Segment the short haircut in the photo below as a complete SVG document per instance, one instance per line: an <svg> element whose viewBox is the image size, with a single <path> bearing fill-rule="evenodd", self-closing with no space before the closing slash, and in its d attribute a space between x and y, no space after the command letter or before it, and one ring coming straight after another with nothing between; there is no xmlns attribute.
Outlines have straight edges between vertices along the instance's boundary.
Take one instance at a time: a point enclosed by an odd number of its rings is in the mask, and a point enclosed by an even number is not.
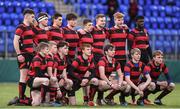
<svg viewBox="0 0 180 109"><path fill-rule="evenodd" d="M136 16L135 21L138 21L140 19L144 19L144 16Z"/></svg>
<svg viewBox="0 0 180 109"><path fill-rule="evenodd" d="M65 41L61 41L57 44L57 48L60 48L66 46L68 47L69 45L69 43Z"/></svg>
<svg viewBox="0 0 180 109"><path fill-rule="evenodd" d="M153 57L155 57L161 55L163 56L164 55L162 51L160 50L155 50L153 53Z"/></svg>
<svg viewBox="0 0 180 109"><path fill-rule="evenodd" d="M109 50L111 49L115 49L115 46L111 44L106 44L108 45L105 45L104 49L104 53Z"/></svg>
<svg viewBox="0 0 180 109"><path fill-rule="evenodd" d="M77 15L74 13L70 13L66 15L66 20L76 20L77 19Z"/></svg>
<svg viewBox="0 0 180 109"><path fill-rule="evenodd" d="M136 48L133 48L131 51L131 55L134 55L137 51L137 53L141 54L141 53L140 49Z"/></svg>
<svg viewBox="0 0 180 109"><path fill-rule="evenodd" d="M42 20L47 18L48 20L49 16L46 12L40 12L38 15L38 22L42 21Z"/></svg>
<svg viewBox="0 0 180 109"><path fill-rule="evenodd" d="M96 16L96 20L100 18L102 18L106 16L103 14L99 14L97 15Z"/></svg>
<svg viewBox="0 0 180 109"><path fill-rule="evenodd" d="M24 16L27 14L34 14L35 16L35 14L34 10L30 9L31 8L26 8L25 10L24 8L23 15Z"/></svg>
<svg viewBox="0 0 180 109"><path fill-rule="evenodd" d="M85 24L90 23L93 22L89 19L84 19L83 21L83 25L87 25Z"/></svg>
<svg viewBox="0 0 180 109"><path fill-rule="evenodd" d="M117 12L113 15L115 19L119 19L124 17L124 14L119 12Z"/></svg>
<svg viewBox="0 0 180 109"><path fill-rule="evenodd" d="M81 48L83 51L86 47L90 48L88 47L92 47L92 45L88 43L82 43Z"/></svg>
<svg viewBox="0 0 180 109"><path fill-rule="evenodd" d="M59 13L55 13L52 17L53 21L54 19L58 19L58 17L62 17L62 14Z"/></svg>
<svg viewBox="0 0 180 109"><path fill-rule="evenodd" d="M57 43L54 41L50 41L48 42L49 46L56 45L57 47Z"/></svg>
<svg viewBox="0 0 180 109"><path fill-rule="evenodd" d="M40 42L37 47L36 49L38 53L39 52L43 49L47 47L49 47L48 43L44 42Z"/></svg>

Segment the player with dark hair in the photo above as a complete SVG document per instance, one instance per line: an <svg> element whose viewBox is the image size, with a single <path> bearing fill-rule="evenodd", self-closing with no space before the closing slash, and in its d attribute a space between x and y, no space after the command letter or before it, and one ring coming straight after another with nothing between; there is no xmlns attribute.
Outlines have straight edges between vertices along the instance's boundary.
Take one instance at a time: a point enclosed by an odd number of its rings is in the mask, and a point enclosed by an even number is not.
<svg viewBox="0 0 180 109"><path fill-rule="evenodd" d="M40 12L38 15L38 26L34 26L33 29L34 34L35 32L34 41L35 46L36 46L41 42L46 42L47 44L48 40L47 32L48 28L48 23L49 15L48 14L44 12Z"/></svg>
<svg viewBox="0 0 180 109"><path fill-rule="evenodd" d="M136 28L132 29L133 30L129 33L128 38L129 40L128 41L129 51L134 48L139 48L141 51L141 61L146 64L149 62L149 58L152 59L152 52L151 47L149 43L149 35L147 30L145 29L144 24L144 16L137 16L136 19Z"/></svg>
<svg viewBox="0 0 180 109"><path fill-rule="evenodd" d="M25 96L26 86L26 81L27 73L29 70L30 65L34 55L33 43L33 39L34 33L30 25L32 25L34 20L35 20L35 14L33 10L31 9L25 9L23 12L24 17L23 22L24 23L20 24L19 25L16 29L13 43L14 45L15 50L17 54L17 58L18 64L20 70L19 87L19 102L23 104L28 104ZM13 101L17 101L18 97L15 97L15 99L9 102L8 105L14 104L13 103Z"/></svg>
<svg viewBox="0 0 180 109"><path fill-rule="evenodd" d="M60 42L59 42L57 46L58 50L58 52L56 56L55 55L56 70L54 75L55 75L58 81L58 86L60 87L62 94L62 96L60 97L56 97L61 100L64 105L66 104L64 103L67 103L65 96L66 92L71 90L72 88L73 83L72 80L68 79L67 76L67 62L66 55L68 55L68 51L69 45L67 42L64 41Z"/></svg>
<svg viewBox="0 0 180 109"><path fill-rule="evenodd" d="M52 18L53 22L53 24L49 30L48 33L48 40L51 41L55 41L58 45L59 42L63 40L63 33L61 28L60 28L62 25L62 15L58 13L55 13Z"/></svg>
<svg viewBox="0 0 180 109"><path fill-rule="evenodd" d="M148 99L148 95L151 93L155 94L156 93L160 91L162 91L162 93L155 99L154 103L160 105L164 104L161 101L162 98L165 97L165 96L173 91L175 87L175 85L172 81L171 77L169 76L168 69L166 65L163 61L163 52L159 50L157 50L153 52L153 60L149 62L147 66L148 66L148 71L152 79L152 82L154 82L156 86L154 87L156 87L154 91L149 91L146 93L145 94L144 99L145 97L144 101L146 104L150 104L151 103ZM164 74L167 80L168 81L158 81L159 76L163 73Z"/></svg>
<svg viewBox="0 0 180 109"><path fill-rule="evenodd" d="M65 41L69 43L69 52L67 56L69 58L67 59L68 65L71 64L72 61L75 57L76 53L76 49L78 45L79 41L79 38L78 33L74 30L74 26L75 28L77 24L77 18L76 14L72 13L70 13L66 15L67 25L66 27L63 27L63 37Z"/></svg>

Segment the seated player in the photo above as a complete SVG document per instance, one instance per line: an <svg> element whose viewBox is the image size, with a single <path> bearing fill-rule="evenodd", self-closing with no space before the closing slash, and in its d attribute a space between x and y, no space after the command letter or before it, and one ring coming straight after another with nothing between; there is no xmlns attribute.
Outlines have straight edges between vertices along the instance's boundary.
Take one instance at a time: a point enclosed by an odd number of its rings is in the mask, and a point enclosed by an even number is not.
<svg viewBox="0 0 180 109"><path fill-rule="evenodd" d="M155 99L154 103L158 105L162 105L161 99L174 90L175 86L175 85L172 81L172 80L169 75L167 66L166 65L163 60L163 52L159 50L157 50L153 52L153 58L151 62L149 62L148 67L149 73L152 79L152 82L155 83L156 87L154 91L152 91L153 94L158 93L156 92L162 91L162 93ZM151 102L147 99L148 97L148 96L151 92L150 90L149 92L145 93L144 100L145 103L149 104ZM167 80L165 81L158 81L159 76L163 73L164 74Z"/></svg>
<svg viewBox="0 0 180 109"><path fill-rule="evenodd" d="M145 89L153 90L152 86L153 87L154 86L152 82L151 84L151 79L149 74L147 70L146 71L146 67L145 64L140 61L141 53L141 51L137 48L135 48L131 50L131 55L132 59L126 63L124 70L125 79L127 83L131 86L131 94L133 98L132 99L133 103L135 103L135 95L138 94L140 95L140 97L137 102L138 105L144 105L143 98L144 94L143 91L147 90ZM144 82L141 81L141 79L142 75L143 77L144 75L147 80Z"/></svg>
<svg viewBox="0 0 180 109"><path fill-rule="evenodd" d="M49 47L47 43L43 42L42 42L38 45L37 49L38 47L37 51L38 51L36 56L33 58L30 70L28 73L27 81L27 85L30 87L32 99L32 106L37 106L46 101L47 102L45 98L46 94L47 90L48 92L49 80L45 74L46 72L47 74L47 67L46 60L45 56L49 53Z"/></svg>
<svg viewBox="0 0 180 109"><path fill-rule="evenodd" d="M65 97L66 92L72 90L72 86L73 84L72 80L68 79L67 76L67 65L66 56L68 53L69 44L67 42L63 41L61 42L59 42L57 46L58 52L56 56L55 57L56 65L55 65L56 67L55 74L53 74L57 77L58 83L58 87L60 87L62 93L62 97L60 99L63 104L64 106L66 102L67 104L67 101L62 101L65 100L66 100Z"/></svg>
<svg viewBox="0 0 180 109"><path fill-rule="evenodd" d="M76 105L76 103L75 92L81 88L82 87L86 87L90 85L98 86L96 85L98 85L98 81L95 77L94 79L95 72L95 68L93 58L91 54L92 50L92 46L89 44L84 43L81 47L82 51L82 55L80 55L75 59L74 60L72 63L71 68L70 68L68 73L68 77L72 79L73 83L73 90L68 93L69 101L70 105ZM91 90L97 88L96 87L91 87L90 91Z"/></svg>
<svg viewBox="0 0 180 109"><path fill-rule="evenodd" d="M123 72L122 74L120 63L117 62L114 57L115 53L115 47L111 44L109 44L105 46L104 51L105 56L102 57L98 63L97 74L97 75L99 78L99 85L98 87L99 91L103 91L102 92L112 89L112 91L104 100L105 103L109 105L115 105L115 103L113 101L113 96L121 91L125 91L126 87L127 87L127 83L124 81L123 80ZM113 77L112 76L114 72L117 72L118 76L118 79L113 79Z"/></svg>

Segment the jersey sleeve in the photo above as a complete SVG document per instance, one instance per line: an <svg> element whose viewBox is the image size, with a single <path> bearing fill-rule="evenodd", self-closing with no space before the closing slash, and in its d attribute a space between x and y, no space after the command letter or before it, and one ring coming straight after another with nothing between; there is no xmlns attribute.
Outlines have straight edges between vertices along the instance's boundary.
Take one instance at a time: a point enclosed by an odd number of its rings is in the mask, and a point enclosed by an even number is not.
<svg viewBox="0 0 180 109"><path fill-rule="evenodd" d="M129 64L126 64L124 68L124 75L126 76L130 76L130 70L131 72L130 68L131 69Z"/></svg>
<svg viewBox="0 0 180 109"><path fill-rule="evenodd" d="M23 33L23 31L22 26L18 26L16 29L15 34L21 37Z"/></svg>

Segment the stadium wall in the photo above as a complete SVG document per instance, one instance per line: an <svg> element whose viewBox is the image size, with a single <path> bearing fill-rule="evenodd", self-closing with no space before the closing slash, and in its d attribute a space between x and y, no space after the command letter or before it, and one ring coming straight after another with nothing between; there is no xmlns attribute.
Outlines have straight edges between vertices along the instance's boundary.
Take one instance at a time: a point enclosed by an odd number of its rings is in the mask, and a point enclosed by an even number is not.
<svg viewBox="0 0 180 109"><path fill-rule="evenodd" d="M0 60L0 82L18 82L19 76L19 72L17 62L16 60ZM174 82L180 82L180 61L166 61L166 63L169 69L169 72ZM162 78L163 80L163 77Z"/></svg>

